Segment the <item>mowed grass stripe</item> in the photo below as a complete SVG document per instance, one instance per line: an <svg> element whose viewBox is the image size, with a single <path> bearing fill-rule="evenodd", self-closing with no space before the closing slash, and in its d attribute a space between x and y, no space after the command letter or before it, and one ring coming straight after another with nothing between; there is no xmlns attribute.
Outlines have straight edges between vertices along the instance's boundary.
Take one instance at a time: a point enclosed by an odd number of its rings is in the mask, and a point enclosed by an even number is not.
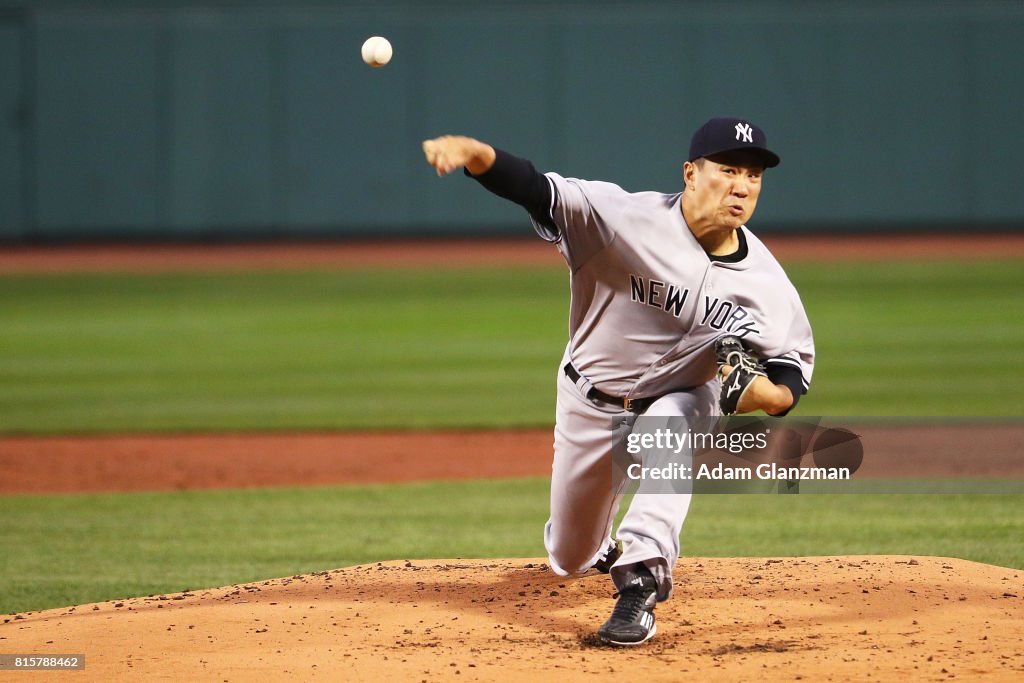
<svg viewBox="0 0 1024 683"><path fill-rule="evenodd" d="M14 432L270 429L350 429L477 425L515 426L548 424L553 406L551 379L565 335L565 274L560 268L475 271L386 273L280 273L232 275L88 276L5 278L0 283L7 332L0 341L0 374L9 390L0 396L0 430Z"/></svg>
<svg viewBox="0 0 1024 683"><path fill-rule="evenodd" d="M28 433L501 427L547 426L553 422L555 373L567 333L567 273L560 267L486 269L140 275L87 274L0 277L0 433ZM1020 415L1024 410L1024 386L1005 379L1021 374L1023 361L1015 352L1024 333L1024 270L1018 262L805 264L789 268L814 325L819 358L813 389L798 409L805 415Z"/></svg>

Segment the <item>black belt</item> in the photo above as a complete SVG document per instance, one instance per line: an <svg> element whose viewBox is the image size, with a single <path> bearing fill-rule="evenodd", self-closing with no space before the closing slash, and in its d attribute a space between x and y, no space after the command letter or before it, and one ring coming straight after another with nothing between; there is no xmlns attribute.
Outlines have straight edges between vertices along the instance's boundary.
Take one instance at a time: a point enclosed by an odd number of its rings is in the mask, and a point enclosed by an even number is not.
<svg viewBox="0 0 1024 683"><path fill-rule="evenodd" d="M589 399L594 399L599 400L638 414L645 412L660 396L644 398L632 399L613 396L599 390L592 385L585 395ZM571 364L567 363L563 369L567 377L574 383L578 383L581 378L581 376Z"/></svg>

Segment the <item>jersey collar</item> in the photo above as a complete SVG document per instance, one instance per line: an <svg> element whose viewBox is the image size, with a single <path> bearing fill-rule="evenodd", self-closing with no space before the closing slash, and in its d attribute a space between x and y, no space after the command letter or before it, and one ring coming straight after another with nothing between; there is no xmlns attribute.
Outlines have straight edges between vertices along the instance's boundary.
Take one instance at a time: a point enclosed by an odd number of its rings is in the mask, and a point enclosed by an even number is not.
<svg viewBox="0 0 1024 683"><path fill-rule="evenodd" d="M735 252L725 255L709 255L709 259L714 262L727 263L738 263L743 260L747 256L749 252L747 240L745 234L745 229L741 226L736 232L739 243L739 247Z"/></svg>

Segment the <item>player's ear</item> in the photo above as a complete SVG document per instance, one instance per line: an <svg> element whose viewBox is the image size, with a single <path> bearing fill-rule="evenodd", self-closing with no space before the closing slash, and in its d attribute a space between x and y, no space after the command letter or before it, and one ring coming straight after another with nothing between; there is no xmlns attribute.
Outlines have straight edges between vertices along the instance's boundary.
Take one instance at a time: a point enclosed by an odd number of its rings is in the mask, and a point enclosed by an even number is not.
<svg viewBox="0 0 1024 683"><path fill-rule="evenodd" d="M690 161L685 161L683 167L683 175L684 187L688 190L693 190L694 177L696 173L696 165Z"/></svg>

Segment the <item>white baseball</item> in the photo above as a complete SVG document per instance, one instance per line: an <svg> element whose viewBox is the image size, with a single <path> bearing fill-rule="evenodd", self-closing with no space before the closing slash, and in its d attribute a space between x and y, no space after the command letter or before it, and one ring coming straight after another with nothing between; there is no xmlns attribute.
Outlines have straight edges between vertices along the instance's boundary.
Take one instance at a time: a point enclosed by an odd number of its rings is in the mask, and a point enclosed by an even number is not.
<svg viewBox="0 0 1024 683"><path fill-rule="evenodd" d="M374 36L367 39L363 44L361 50L362 59L368 65L374 67L380 67L386 65L391 59L393 52L391 44L386 38L379 36Z"/></svg>

